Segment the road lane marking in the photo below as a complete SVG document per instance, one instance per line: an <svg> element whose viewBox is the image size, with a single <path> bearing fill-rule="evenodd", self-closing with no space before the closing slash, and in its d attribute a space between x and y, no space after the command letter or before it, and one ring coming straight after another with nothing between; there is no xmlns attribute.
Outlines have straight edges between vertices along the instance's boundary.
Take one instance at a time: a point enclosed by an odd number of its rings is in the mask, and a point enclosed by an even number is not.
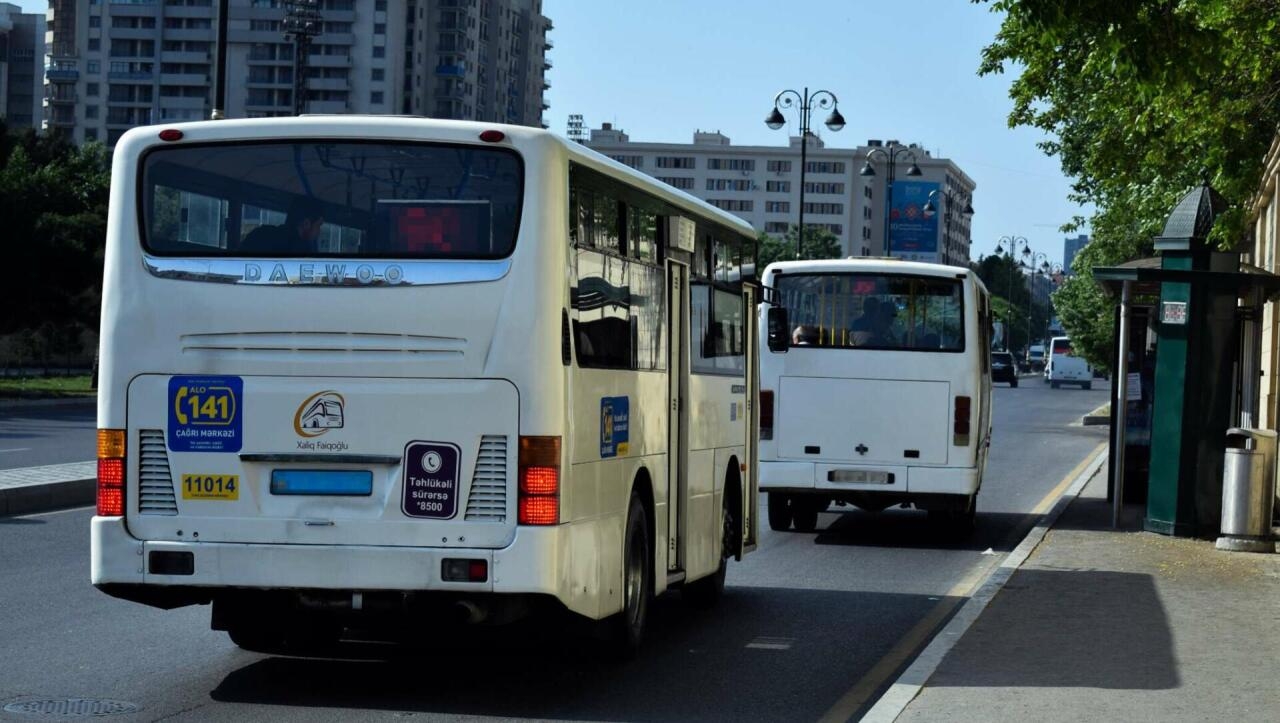
<svg viewBox="0 0 1280 723"><path fill-rule="evenodd" d="M821 723L831 723L848 720L868 703L870 698L910 657L959 606L971 599L974 592L989 582L988 578L1001 569L1014 553L1003 557L993 557L975 567L959 582L946 592L941 600L896 643L892 649L883 657L819 719ZM1108 445L1104 441L1088 453L1032 510L1032 516L1041 516L1059 500L1064 492L1096 461L1099 455ZM1018 564L1025 558L1028 552L1021 555Z"/></svg>
<svg viewBox="0 0 1280 723"><path fill-rule="evenodd" d="M32 448L11 448L7 449L0 449L0 453L19 452L28 451Z"/></svg>

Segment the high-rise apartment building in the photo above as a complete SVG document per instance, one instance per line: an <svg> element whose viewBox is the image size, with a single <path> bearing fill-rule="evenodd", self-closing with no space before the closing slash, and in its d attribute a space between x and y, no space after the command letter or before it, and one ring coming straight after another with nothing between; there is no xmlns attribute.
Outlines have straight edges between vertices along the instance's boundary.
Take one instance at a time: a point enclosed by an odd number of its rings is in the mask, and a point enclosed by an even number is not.
<svg viewBox="0 0 1280 723"><path fill-rule="evenodd" d="M321 32L311 39L303 71L305 94L302 112L391 114L409 112L438 117L482 119L541 125L546 19L540 15L540 0L318 0ZM79 141L99 139L111 144L127 129L138 125L209 118L213 103L217 9L216 0L152 0L146 1L50 0L44 126ZM282 0L230 0L225 115L232 118L292 115L295 111L295 43L283 35L286 5Z"/></svg>
<svg viewBox="0 0 1280 723"><path fill-rule="evenodd" d="M1076 254L1089 242L1090 238L1087 234L1081 234L1074 237L1068 237L1064 239L1063 263L1064 273L1072 274L1072 263Z"/></svg>
<svg viewBox="0 0 1280 723"><path fill-rule="evenodd" d="M0 2L0 115L10 129L37 127L41 116L45 19L43 15L23 13L18 5Z"/></svg>
<svg viewBox="0 0 1280 723"><path fill-rule="evenodd" d="M874 141L856 148L827 148L819 137L809 137L805 178L805 226L829 229L839 238L845 256L884 256L884 220L888 211L894 219L892 256L964 266L969 263L970 219L962 211L970 206L976 183L951 160L935 157L919 145L907 146L921 170L921 176L905 176L910 164L899 153L892 212L887 202L886 171L882 157L872 149L901 146L895 141ZM723 133L696 131L692 144L632 142L624 132L607 123L592 131L586 145L620 162L703 199L750 222L757 230L779 235L798 222L800 198L800 137L792 137L788 146L734 146ZM870 154L875 175L861 175ZM926 211L926 201L932 201L932 210Z"/></svg>
<svg viewBox="0 0 1280 723"><path fill-rule="evenodd" d="M545 54L552 46L546 37L553 24L541 14L542 0L419 0L410 3L405 48L405 91L403 95L403 113L442 118L456 118L545 127L541 114L548 108L543 93L549 87L544 74L552 67Z"/></svg>

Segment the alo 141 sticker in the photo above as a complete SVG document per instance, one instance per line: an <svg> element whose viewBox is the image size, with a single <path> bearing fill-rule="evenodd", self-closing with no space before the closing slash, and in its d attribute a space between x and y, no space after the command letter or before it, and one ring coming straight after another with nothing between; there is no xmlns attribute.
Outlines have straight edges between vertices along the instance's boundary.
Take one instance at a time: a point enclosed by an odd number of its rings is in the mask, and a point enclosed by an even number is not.
<svg viewBox="0 0 1280 723"><path fill-rule="evenodd" d="M447 519L455 516L460 488L460 450L455 444L442 442L413 441L405 447L402 512L407 516L421 518Z"/></svg>
<svg viewBox="0 0 1280 723"><path fill-rule="evenodd" d="M243 439L243 379L232 376L174 376L169 379L167 441L170 450L177 452L240 452Z"/></svg>

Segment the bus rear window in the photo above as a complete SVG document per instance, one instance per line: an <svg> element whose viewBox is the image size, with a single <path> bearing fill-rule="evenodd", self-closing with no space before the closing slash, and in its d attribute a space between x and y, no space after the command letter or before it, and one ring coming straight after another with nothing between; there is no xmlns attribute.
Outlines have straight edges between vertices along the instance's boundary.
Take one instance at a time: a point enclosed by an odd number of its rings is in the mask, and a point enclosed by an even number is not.
<svg viewBox="0 0 1280 723"><path fill-rule="evenodd" d="M878 349L882 350L959 352L964 350L963 287L959 280L935 277L856 273L852 274L783 274L775 279L776 302L787 308L792 331L792 344L799 347Z"/></svg>
<svg viewBox="0 0 1280 723"><path fill-rule="evenodd" d="M338 257L416 259L488 259L509 256L515 245L522 191L522 163L516 152L507 149L420 143L298 141L269 143L226 143L161 147L149 151L142 160L140 190L144 249L158 256Z"/></svg>
<svg viewBox="0 0 1280 723"><path fill-rule="evenodd" d="M1071 342L1067 339L1055 339L1052 343L1052 354L1057 355L1071 355L1072 351Z"/></svg>

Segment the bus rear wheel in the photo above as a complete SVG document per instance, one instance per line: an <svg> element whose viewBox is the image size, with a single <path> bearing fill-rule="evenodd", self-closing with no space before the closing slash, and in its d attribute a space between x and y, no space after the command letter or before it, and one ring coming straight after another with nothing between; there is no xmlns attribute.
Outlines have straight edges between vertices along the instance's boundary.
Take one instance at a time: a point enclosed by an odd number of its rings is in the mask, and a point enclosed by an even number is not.
<svg viewBox="0 0 1280 723"><path fill-rule="evenodd" d="M767 497L768 513L768 520L771 531L786 531L790 528L792 520L792 498L782 493L776 492L769 492Z"/></svg>
<svg viewBox="0 0 1280 723"><path fill-rule="evenodd" d="M815 497L801 497L793 500L792 504L795 529L800 532L809 533L816 531L819 512L824 511L829 504L826 499Z"/></svg>
<svg viewBox="0 0 1280 723"><path fill-rule="evenodd" d="M638 653L644 634L650 602L653 596L653 569L648 518L645 507L639 495L633 493L630 501L624 535L624 544L622 565L623 581L623 610L608 621L608 645L611 654L620 659L631 659Z"/></svg>

